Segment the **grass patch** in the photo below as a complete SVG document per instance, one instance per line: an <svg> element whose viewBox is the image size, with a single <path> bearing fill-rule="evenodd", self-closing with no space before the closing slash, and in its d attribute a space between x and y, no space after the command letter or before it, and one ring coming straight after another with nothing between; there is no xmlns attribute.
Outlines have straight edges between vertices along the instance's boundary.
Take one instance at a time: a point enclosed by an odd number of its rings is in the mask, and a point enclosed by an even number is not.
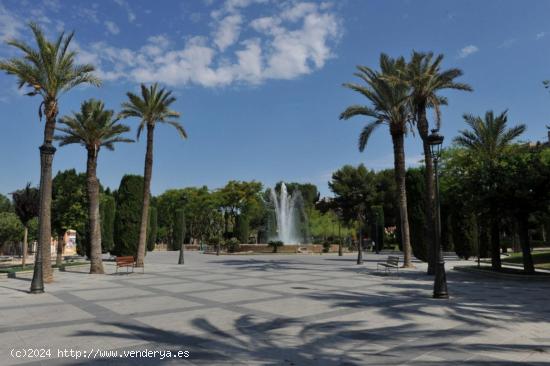
<svg viewBox="0 0 550 366"><path fill-rule="evenodd" d="M542 251L538 252L532 252L532 257L536 268L542 269L546 269L550 270L550 251ZM512 264L523 264L523 259L521 253L512 253L511 255L505 258L502 258L502 262Z"/></svg>

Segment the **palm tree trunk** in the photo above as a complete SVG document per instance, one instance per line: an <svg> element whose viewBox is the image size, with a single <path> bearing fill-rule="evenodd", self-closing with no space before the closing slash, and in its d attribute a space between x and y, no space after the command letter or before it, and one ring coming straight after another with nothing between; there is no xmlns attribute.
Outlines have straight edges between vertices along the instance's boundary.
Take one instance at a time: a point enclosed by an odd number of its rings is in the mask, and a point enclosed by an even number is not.
<svg viewBox="0 0 550 366"><path fill-rule="evenodd" d="M417 127L420 136L422 140L425 164L425 185L426 189L425 204L425 227L424 227L428 259L428 274L434 274L435 272L434 262L435 258L435 236L436 234L434 228L435 216L434 212L435 202L435 188L433 162L430 146L428 142L429 130L429 124L427 118L425 105L418 106Z"/></svg>
<svg viewBox="0 0 550 366"><path fill-rule="evenodd" d="M87 165L87 183L88 205L88 209L90 233L90 274L103 274L104 270L102 262L101 232L99 206L99 184L96 173L97 165L98 150L95 146L88 148Z"/></svg>
<svg viewBox="0 0 550 366"><path fill-rule="evenodd" d="M405 167L404 136L402 132L392 132L392 139L394 151L394 168L397 191L398 206L400 215L400 224L402 245L404 257L403 267L408 268L413 267L412 262L412 252L410 240L410 236L408 219L406 191L405 174L406 172Z"/></svg>
<svg viewBox="0 0 550 366"><path fill-rule="evenodd" d="M178 264L184 264L184 245L183 238L180 246L179 257Z"/></svg>
<svg viewBox="0 0 550 366"><path fill-rule="evenodd" d="M523 215L520 217L518 217L518 228L523 260L524 272L529 273L534 273L535 271L534 263L532 257L530 243L528 228L528 215Z"/></svg>
<svg viewBox="0 0 550 366"><path fill-rule="evenodd" d="M141 225L140 228L136 266L139 267L143 267L146 245L147 232L148 216L148 212L150 200L150 185L152 176L153 158L154 128L154 124L148 123L147 126L147 141L145 161L144 175L143 199Z"/></svg>
<svg viewBox="0 0 550 366"><path fill-rule="evenodd" d="M40 186L39 235L32 282L31 283L31 293L41 293L44 289L43 283L49 283L53 281L53 273L51 265L51 213L52 191L52 168L53 158L56 150L52 143L54 134L56 118L58 112L56 100L44 100L46 120L43 145L40 148L41 167Z"/></svg>

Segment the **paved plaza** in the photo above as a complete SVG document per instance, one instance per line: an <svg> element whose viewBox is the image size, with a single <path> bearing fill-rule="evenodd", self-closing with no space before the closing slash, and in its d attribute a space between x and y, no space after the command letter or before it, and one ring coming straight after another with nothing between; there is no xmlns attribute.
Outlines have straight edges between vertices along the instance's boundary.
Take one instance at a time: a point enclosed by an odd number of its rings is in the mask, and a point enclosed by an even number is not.
<svg viewBox="0 0 550 366"><path fill-rule="evenodd" d="M512 280L486 279L450 270L447 276L451 300L435 300L431 298L432 284L423 264L417 263L417 269L400 271L398 277L375 274L376 262L387 256L368 253L364 266L355 265L355 255L288 255L216 256L187 251L185 266L176 266L178 252L156 252L147 254L145 274L115 275L113 263L106 263L107 275L88 275L85 268L56 273L56 282L47 286L47 292L42 295L27 294L31 279L0 279L0 364L80 365L95 364L284 365L550 365L550 283ZM188 357L154 358L124 358L121 353L132 351L189 351ZM13 349L50 349L52 358L15 358L10 355ZM81 358L59 356L58 350L81 351ZM109 357L102 351L113 350Z"/></svg>

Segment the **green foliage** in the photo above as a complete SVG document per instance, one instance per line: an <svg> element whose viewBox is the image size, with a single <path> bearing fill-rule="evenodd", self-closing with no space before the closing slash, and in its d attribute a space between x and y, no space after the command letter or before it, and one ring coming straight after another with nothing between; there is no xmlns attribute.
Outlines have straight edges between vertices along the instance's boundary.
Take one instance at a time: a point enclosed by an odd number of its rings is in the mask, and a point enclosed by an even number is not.
<svg viewBox="0 0 550 366"><path fill-rule="evenodd" d="M215 197L225 217L224 227L224 236L227 238L233 236L241 237L237 223L239 215L244 214L249 223L261 224L265 216L265 212L261 197L262 183L254 181L249 182L243 181L234 181L230 181L222 188L215 193Z"/></svg>
<svg viewBox="0 0 550 366"><path fill-rule="evenodd" d="M287 183L285 182L288 194L293 195L297 191L301 193L306 208L311 208L318 202L320 198L320 194L318 191L317 186L311 183L299 183L293 182ZM275 190L279 195L282 183L283 182L278 182L275 186Z"/></svg>
<svg viewBox="0 0 550 366"><path fill-rule="evenodd" d="M38 241L39 228L38 221L39 223L38 217L35 217L28 222L28 242L31 243L34 241Z"/></svg>
<svg viewBox="0 0 550 366"><path fill-rule="evenodd" d="M127 92L128 101L122 104L122 110L119 115L120 118L136 117L140 119L140 123L137 132L138 139L143 129L148 125L154 125L157 123L165 123L174 127L182 138L186 138L187 135L182 125L177 120L180 116L179 112L174 111L169 108L172 103L177 99L172 96L172 92L160 87L155 83L147 87L141 83L141 97L131 92Z"/></svg>
<svg viewBox="0 0 550 366"><path fill-rule="evenodd" d="M426 244L426 236L430 234L426 232L427 227L434 227L431 225L426 225L425 204L425 199L424 172L420 169L409 169L406 174L407 201L411 244L414 256L423 261L427 261L428 256Z"/></svg>
<svg viewBox="0 0 550 366"><path fill-rule="evenodd" d="M30 23L29 25L33 33L37 48L31 46L20 40L9 40L7 44L16 48L23 52L23 57L6 60L0 60L0 69L10 75L16 76L18 80L18 87L28 86L31 91L25 95L31 96L40 95L45 100L57 99L60 94L82 84L100 85L100 80L91 73L96 69L90 64L78 65L75 61L77 54L69 45L75 33L66 35L62 32L55 42L48 41L41 28L36 23ZM43 112L40 108L40 117Z"/></svg>
<svg viewBox="0 0 550 366"><path fill-rule="evenodd" d="M375 201L375 173L369 170L362 164L357 167L346 165L334 173L333 173L331 182L329 182L329 187L335 196L334 200L337 205L342 211L342 217L345 223L349 224L355 220L364 221L366 217L367 210Z"/></svg>
<svg viewBox="0 0 550 366"><path fill-rule="evenodd" d="M157 216L158 216L157 212L157 208L154 206L150 206L149 211L149 217L147 233L147 250L154 251L157 240L158 231Z"/></svg>
<svg viewBox="0 0 550 366"><path fill-rule="evenodd" d="M3 244L20 242L23 237L23 226L17 215L11 212L0 212L0 250Z"/></svg>
<svg viewBox="0 0 550 366"><path fill-rule="evenodd" d="M116 210L116 203L114 197L108 194L102 194L100 200L100 212L101 226L102 248L103 252L110 252L114 247L114 226Z"/></svg>
<svg viewBox="0 0 550 366"><path fill-rule="evenodd" d="M156 205L158 212L158 224L159 228L158 235L159 240L166 242L169 248L177 248L177 243L175 236L175 226L176 210L184 208L187 202L187 191L184 189L169 189L156 198Z"/></svg>
<svg viewBox="0 0 550 366"><path fill-rule="evenodd" d="M239 239L234 237L231 237L225 244L226 248L229 253L233 253L238 251L240 246Z"/></svg>
<svg viewBox="0 0 550 366"><path fill-rule="evenodd" d="M28 223L32 218L39 216L39 189L32 187L29 182L24 189L18 190L12 193L13 203L13 207L15 212L25 227Z"/></svg>
<svg viewBox="0 0 550 366"><path fill-rule="evenodd" d="M73 228L77 233L77 250L80 255L88 254L89 250L88 229L87 225L88 223L88 201L86 191L86 173L77 173L75 169L69 170L61 171L53 178L52 199L52 230L56 235L61 236L68 230Z"/></svg>
<svg viewBox="0 0 550 366"><path fill-rule="evenodd" d="M184 242L186 235L187 228L186 227L186 223L185 210L180 208L176 210L175 214L174 227L174 238L175 236L174 244L171 249L179 250Z"/></svg>
<svg viewBox="0 0 550 366"><path fill-rule="evenodd" d="M0 213L5 212L13 212L13 207L9 198L1 194L0 195Z"/></svg>
<svg viewBox="0 0 550 366"><path fill-rule="evenodd" d="M114 228L114 243L113 254L121 256L128 255L137 256L137 249L141 219L141 214L143 199L143 177L135 175L126 175L122 178L117 195L116 210Z"/></svg>
<svg viewBox="0 0 550 366"><path fill-rule="evenodd" d="M277 253L278 252L278 248L284 245L285 244L281 241L269 241L267 245L273 248L273 253Z"/></svg>
<svg viewBox="0 0 550 366"><path fill-rule="evenodd" d="M372 239L376 244L377 251L383 249L384 245L384 213L383 206L375 205L370 208L369 215L369 221L371 224L371 229L370 231Z"/></svg>
<svg viewBox="0 0 550 366"><path fill-rule="evenodd" d="M114 144L118 142L133 142L133 140L121 137L122 134L131 131L129 127L119 123L119 120L114 118L114 111L105 109L103 102L95 99L90 99L82 102L80 112L74 113L70 116L63 116L59 121L59 126L55 129L63 134L55 136L56 140L60 141L60 146L72 144L80 144L86 148L89 152L93 153L96 159L100 148L104 147L110 150L114 150Z"/></svg>
<svg viewBox="0 0 550 366"><path fill-rule="evenodd" d="M238 239L240 243L247 244L249 239L250 227L250 221L247 215L246 214L242 214L238 216L237 217L237 229Z"/></svg>
<svg viewBox="0 0 550 366"><path fill-rule="evenodd" d="M399 220L399 211L396 203L397 199L396 183L395 178L394 169L387 169L376 172L376 176L375 181L377 193L377 205L381 205L384 213L384 224L387 226L396 226Z"/></svg>

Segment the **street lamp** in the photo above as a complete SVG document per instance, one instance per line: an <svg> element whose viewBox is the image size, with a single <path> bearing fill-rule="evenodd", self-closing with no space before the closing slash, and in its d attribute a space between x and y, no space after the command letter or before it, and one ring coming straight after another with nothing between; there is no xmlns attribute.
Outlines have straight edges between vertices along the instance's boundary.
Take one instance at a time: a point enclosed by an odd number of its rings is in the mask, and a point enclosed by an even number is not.
<svg viewBox="0 0 550 366"><path fill-rule="evenodd" d="M428 145L429 143L434 164L435 184L435 203L436 215L435 220L436 238L434 248L435 276L433 298L448 298L444 259L441 244L441 222L440 209L439 186L438 164L441 154L442 145L444 137L438 133L438 129L434 129L428 137Z"/></svg>

